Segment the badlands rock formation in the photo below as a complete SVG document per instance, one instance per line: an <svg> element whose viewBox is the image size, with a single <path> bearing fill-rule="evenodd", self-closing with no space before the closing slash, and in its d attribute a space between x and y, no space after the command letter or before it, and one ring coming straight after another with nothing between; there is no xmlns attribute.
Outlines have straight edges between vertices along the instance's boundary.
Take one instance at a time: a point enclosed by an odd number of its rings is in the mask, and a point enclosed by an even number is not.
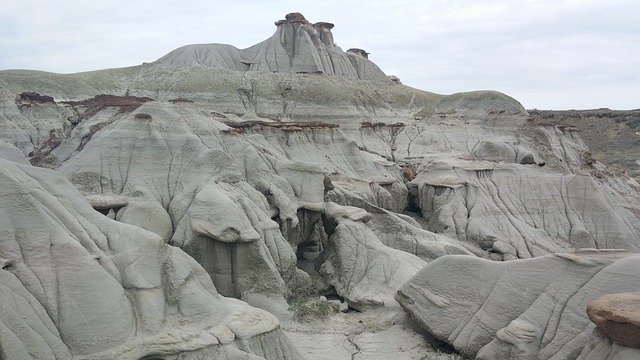
<svg viewBox="0 0 640 360"><path fill-rule="evenodd" d="M349 49L346 53L335 44L331 30L335 25L327 22L309 23L301 13L289 13L284 19L274 22L277 28L272 37L247 49L240 50L232 46L224 44L211 44L189 45L176 49L160 59L155 63L171 66L180 65L198 66L245 71L278 72L317 73L342 76L355 79L384 81L387 77L374 63L368 60L368 53L361 49Z"/></svg>
<svg viewBox="0 0 640 360"><path fill-rule="evenodd" d="M632 253L640 248L640 195L636 181L612 173L591 157L574 126L536 123L516 100L498 92L480 91L445 96L414 89L388 79L359 48L344 52L333 43L330 23L311 24L296 12L277 22L276 35L244 51L225 45L195 45L177 49L155 62L133 67L64 75L30 71L0 71L0 144L2 205L0 255L4 303L17 304L0 311L0 357L49 358L243 358L302 358L277 325L290 317L286 300L299 291L299 283L310 283L324 295L337 297L359 311L401 311L396 300L431 333L467 355L485 358L576 356L595 359L596 354L636 353L594 332L585 312L586 302L606 293L636 291L638 257ZM630 252L573 252L582 249L625 249Z"/></svg>
<svg viewBox="0 0 640 360"><path fill-rule="evenodd" d="M630 176L640 181L640 162L637 161L640 154L640 109L628 110L592 109L594 110L569 110L563 111L541 110L530 110L529 112L535 122L541 124L557 125L561 124L574 126L580 130L581 137L588 146L594 158L605 164L614 171L624 171Z"/></svg>
<svg viewBox="0 0 640 360"><path fill-rule="evenodd" d="M0 180L2 241L0 245L0 302L0 358L5 359L124 359L161 358L178 355L184 359L214 358L227 359L267 358L276 359L299 359L300 355L279 329L277 318L264 310L253 308L238 300L223 297L217 292L205 270L177 247L168 246L159 236L141 228L112 220L95 211L70 182L58 173L6 160L0 160Z"/></svg>
<svg viewBox="0 0 640 360"><path fill-rule="evenodd" d="M620 351L608 343L598 345L607 356L598 357L587 344L595 327L586 316L586 307L591 300L604 294L625 291L638 291L637 275L640 270L639 254L613 250L608 251L584 250L578 252L553 254L526 260L499 262L459 256L444 256L428 264L398 291L396 298L411 315L434 336L451 344L465 355L479 359L577 359L604 359ZM636 349L624 349L625 353L637 356L640 352Z"/></svg>

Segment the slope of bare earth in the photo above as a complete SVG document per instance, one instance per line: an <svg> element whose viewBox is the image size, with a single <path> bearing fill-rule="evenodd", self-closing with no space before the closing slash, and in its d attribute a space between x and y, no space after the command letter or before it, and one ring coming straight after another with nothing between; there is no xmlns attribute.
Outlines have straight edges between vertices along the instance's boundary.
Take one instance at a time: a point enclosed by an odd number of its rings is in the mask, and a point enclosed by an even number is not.
<svg viewBox="0 0 640 360"><path fill-rule="evenodd" d="M443 345L429 336L402 311L379 311L359 312L351 311L347 313L335 313L325 319L311 319L298 322L286 322L282 324L282 328L287 336L297 345L299 350L315 360L381 360L392 359L415 360L465 360L463 356L453 353L450 349L442 347Z"/></svg>
<svg viewBox="0 0 640 360"><path fill-rule="evenodd" d="M590 149L594 158L608 166L611 170L626 171L629 176L640 179L640 109L626 111L605 109L595 109L593 110L568 110L564 111L546 110L529 110L531 117L538 123L547 123L557 125L568 125L573 126L580 130L581 137Z"/></svg>

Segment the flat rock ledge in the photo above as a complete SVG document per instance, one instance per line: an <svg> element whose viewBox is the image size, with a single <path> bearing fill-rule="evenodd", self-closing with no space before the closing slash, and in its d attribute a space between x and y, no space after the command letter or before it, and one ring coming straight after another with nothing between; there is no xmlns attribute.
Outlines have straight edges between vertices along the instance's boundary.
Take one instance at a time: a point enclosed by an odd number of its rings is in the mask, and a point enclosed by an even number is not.
<svg viewBox="0 0 640 360"><path fill-rule="evenodd" d="M629 347L640 348L640 292L631 292L629 293L616 293L604 295L590 302L587 307L587 315L596 326L613 341Z"/></svg>

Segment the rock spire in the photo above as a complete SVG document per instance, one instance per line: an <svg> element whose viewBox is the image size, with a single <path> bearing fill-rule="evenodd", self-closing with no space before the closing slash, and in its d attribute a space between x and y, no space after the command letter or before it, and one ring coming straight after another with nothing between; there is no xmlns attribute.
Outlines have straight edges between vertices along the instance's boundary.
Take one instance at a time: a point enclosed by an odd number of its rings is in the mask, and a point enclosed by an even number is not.
<svg viewBox="0 0 640 360"><path fill-rule="evenodd" d="M335 25L328 22L311 23L301 13L293 12L286 15L285 19L276 21L277 31L268 39L246 49L238 49L230 45L222 44L208 44L190 45L174 50L155 62L159 64L174 65L186 65L247 71L315 73L367 80L390 81L381 69L367 58L369 53L361 49L352 48L346 52L336 45L331 31Z"/></svg>

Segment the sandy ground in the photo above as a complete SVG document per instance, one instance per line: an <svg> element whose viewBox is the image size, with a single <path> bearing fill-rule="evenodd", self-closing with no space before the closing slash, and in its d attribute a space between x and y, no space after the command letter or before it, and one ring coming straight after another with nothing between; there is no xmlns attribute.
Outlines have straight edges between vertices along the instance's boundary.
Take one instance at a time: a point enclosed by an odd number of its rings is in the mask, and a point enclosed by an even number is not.
<svg viewBox="0 0 640 360"><path fill-rule="evenodd" d="M282 328L299 350L306 354L308 360L377 360L406 359L463 360L458 355L439 352L419 333L417 327L400 308L393 309L387 308L362 312L350 311L346 313L335 313L324 319L308 319L300 322L291 320L281 324Z"/></svg>

